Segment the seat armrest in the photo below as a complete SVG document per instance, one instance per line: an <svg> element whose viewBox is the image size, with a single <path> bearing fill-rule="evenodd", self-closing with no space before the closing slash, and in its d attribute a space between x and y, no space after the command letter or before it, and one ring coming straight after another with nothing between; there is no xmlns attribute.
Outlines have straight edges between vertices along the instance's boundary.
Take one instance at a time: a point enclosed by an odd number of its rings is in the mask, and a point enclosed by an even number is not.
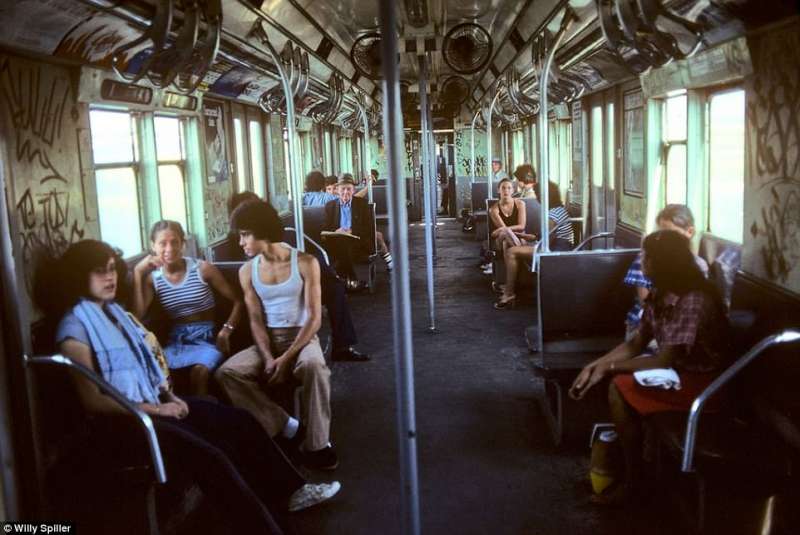
<svg viewBox="0 0 800 535"><path fill-rule="evenodd" d="M730 366L711 383L693 402L687 420L683 456L681 468L683 472L694 472L694 452L697 436L697 431L702 410L708 399L727 383L745 367L767 349L776 345L800 341L800 331L794 330L787 330L771 335L763 339Z"/></svg>
<svg viewBox="0 0 800 535"><path fill-rule="evenodd" d="M148 444L153 467L157 481L162 484L168 482L159 442L150 416L138 408L126 398L115 388L91 370L61 355L34 357L23 355L25 367L38 366L49 366L63 368L77 372L97 386L102 392L110 397L120 405L124 410L132 415L145 434Z"/></svg>
<svg viewBox="0 0 800 535"><path fill-rule="evenodd" d="M607 239L609 238L614 239L614 232L601 232L603 233L598 233L591 236L585 239L577 245L574 249L576 251L583 250L586 246L592 242L597 239Z"/></svg>

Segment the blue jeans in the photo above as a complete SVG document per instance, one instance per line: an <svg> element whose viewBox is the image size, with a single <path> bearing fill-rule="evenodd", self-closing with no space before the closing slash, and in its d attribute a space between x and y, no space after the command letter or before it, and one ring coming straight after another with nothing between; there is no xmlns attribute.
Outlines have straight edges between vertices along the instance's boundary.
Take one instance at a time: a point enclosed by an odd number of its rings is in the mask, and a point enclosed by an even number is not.
<svg viewBox="0 0 800 535"><path fill-rule="evenodd" d="M170 332L168 344L164 349L169 368L175 369L198 365L204 366L211 370L215 369L223 360L223 355L217 348L215 344L214 322L195 322L194 323L180 324L175 325Z"/></svg>

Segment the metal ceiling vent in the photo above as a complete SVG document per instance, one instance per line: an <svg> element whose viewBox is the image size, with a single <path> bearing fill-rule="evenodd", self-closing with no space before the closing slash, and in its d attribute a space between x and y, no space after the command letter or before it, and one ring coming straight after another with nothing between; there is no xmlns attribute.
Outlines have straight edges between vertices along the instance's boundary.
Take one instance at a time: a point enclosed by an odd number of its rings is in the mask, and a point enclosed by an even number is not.
<svg viewBox="0 0 800 535"><path fill-rule="evenodd" d="M457 106L465 102L469 95L469 84L463 77L457 76L449 76L444 82L439 97L441 102Z"/></svg>
<svg viewBox="0 0 800 535"><path fill-rule="evenodd" d="M381 49L380 51L381 38L380 34L376 32L372 32L363 35L356 39L351 49L350 54L351 61L358 72L362 75L372 80L377 80L381 78Z"/></svg>
<svg viewBox="0 0 800 535"><path fill-rule="evenodd" d="M473 23L462 23L452 28L445 37L443 45L443 56L448 65L455 71L461 74L471 74L477 72L486 65L491 56L493 45L491 37L483 27Z"/></svg>

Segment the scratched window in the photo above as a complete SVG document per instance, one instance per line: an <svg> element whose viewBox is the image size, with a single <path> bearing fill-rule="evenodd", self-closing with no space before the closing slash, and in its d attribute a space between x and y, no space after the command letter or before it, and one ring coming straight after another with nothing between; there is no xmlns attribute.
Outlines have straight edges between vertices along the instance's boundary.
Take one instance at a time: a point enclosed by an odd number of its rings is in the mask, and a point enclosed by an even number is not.
<svg viewBox="0 0 800 535"><path fill-rule="evenodd" d="M709 150L708 162L709 182L709 231L717 236L740 243L743 239L743 215L745 120L745 92L740 89L713 94L709 100L708 112Z"/></svg>
<svg viewBox="0 0 800 535"><path fill-rule="evenodd" d="M156 146L156 154L158 162L158 178L162 218L176 221L180 223L186 231L190 230L187 225L186 176L184 137L184 130L182 122L178 117L164 116L155 116L154 123Z"/></svg>
<svg viewBox="0 0 800 535"><path fill-rule="evenodd" d="M113 246L120 248L125 256L131 256L139 253L142 249L142 241L140 220L137 169L136 123L131 114L126 112L92 109L90 113L90 121L101 238Z"/></svg>

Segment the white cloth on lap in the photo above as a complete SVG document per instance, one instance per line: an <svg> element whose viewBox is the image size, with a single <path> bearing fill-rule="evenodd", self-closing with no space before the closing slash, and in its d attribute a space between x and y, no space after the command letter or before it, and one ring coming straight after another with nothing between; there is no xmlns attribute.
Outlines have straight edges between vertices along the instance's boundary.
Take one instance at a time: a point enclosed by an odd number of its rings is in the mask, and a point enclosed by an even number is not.
<svg viewBox="0 0 800 535"><path fill-rule="evenodd" d="M671 368L657 368L655 369L640 370L633 373L635 381L642 386L655 388L681 390L681 385L680 378L675 370Z"/></svg>

